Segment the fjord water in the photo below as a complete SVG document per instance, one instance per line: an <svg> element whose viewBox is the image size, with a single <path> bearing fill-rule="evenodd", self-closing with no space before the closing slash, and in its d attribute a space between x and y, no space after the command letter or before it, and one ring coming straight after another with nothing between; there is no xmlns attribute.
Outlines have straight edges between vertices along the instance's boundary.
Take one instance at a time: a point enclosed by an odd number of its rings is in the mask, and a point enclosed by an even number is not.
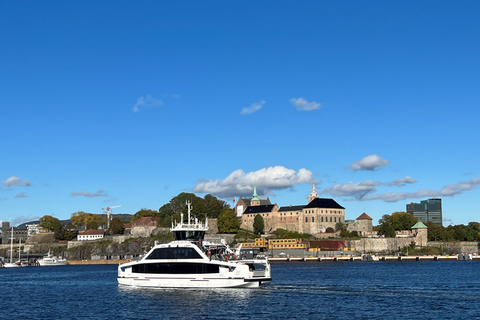
<svg viewBox="0 0 480 320"><path fill-rule="evenodd" d="M397 319L405 318L416 319L480 319L480 261L428 261L422 262L293 262L272 264L272 282L258 289L152 289L121 287L116 284L116 265L60 266L56 267L0 268L1 297L0 304L3 315L17 318L54 319L227 319Z"/></svg>

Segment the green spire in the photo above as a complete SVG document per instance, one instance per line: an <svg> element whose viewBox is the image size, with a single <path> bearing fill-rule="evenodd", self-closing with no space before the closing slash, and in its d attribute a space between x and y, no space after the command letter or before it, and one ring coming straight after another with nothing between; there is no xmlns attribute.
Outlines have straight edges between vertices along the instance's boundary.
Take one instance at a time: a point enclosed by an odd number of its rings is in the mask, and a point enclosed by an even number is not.
<svg viewBox="0 0 480 320"><path fill-rule="evenodd" d="M251 200L259 200L256 190L256 187L254 187L254 191L253 196Z"/></svg>

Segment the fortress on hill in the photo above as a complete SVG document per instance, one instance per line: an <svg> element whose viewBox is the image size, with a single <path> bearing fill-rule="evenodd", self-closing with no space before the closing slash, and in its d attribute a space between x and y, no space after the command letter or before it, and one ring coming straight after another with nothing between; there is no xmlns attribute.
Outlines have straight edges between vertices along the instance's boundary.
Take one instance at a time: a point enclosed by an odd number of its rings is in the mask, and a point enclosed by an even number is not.
<svg viewBox="0 0 480 320"><path fill-rule="evenodd" d="M328 228L335 229L335 225L339 222L345 223L345 208L332 199L319 197L313 183L312 188L308 198L308 203L304 205L300 205L280 207L276 204L272 204L268 198L263 200L259 199L255 187L252 198L245 198L240 197L234 208L236 214L241 220L241 228L253 230L253 223L256 215L260 215L264 220L265 232L271 232L279 228L300 233L308 233L313 235L327 232ZM371 217L370 219L370 228L365 227L365 231L371 231Z"/></svg>

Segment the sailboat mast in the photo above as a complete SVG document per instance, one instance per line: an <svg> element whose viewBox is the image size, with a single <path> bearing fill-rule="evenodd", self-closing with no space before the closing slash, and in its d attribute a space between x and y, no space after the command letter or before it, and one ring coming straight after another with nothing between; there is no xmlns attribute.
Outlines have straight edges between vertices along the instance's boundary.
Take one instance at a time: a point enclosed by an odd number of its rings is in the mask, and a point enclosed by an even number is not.
<svg viewBox="0 0 480 320"><path fill-rule="evenodd" d="M12 263L13 249L13 226L11 229L11 243L10 258L10 263Z"/></svg>

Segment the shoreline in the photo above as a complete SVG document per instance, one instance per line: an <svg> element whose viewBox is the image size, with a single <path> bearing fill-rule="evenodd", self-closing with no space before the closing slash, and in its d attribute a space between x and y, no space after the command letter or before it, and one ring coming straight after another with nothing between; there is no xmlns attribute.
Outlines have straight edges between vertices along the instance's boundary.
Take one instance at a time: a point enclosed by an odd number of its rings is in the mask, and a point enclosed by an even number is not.
<svg viewBox="0 0 480 320"><path fill-rule="evenodd" d="M66 263L69 265L108 265L121 264L132 261L130 260L122 260L117 259L113 260L70 260Z"/></svg>

